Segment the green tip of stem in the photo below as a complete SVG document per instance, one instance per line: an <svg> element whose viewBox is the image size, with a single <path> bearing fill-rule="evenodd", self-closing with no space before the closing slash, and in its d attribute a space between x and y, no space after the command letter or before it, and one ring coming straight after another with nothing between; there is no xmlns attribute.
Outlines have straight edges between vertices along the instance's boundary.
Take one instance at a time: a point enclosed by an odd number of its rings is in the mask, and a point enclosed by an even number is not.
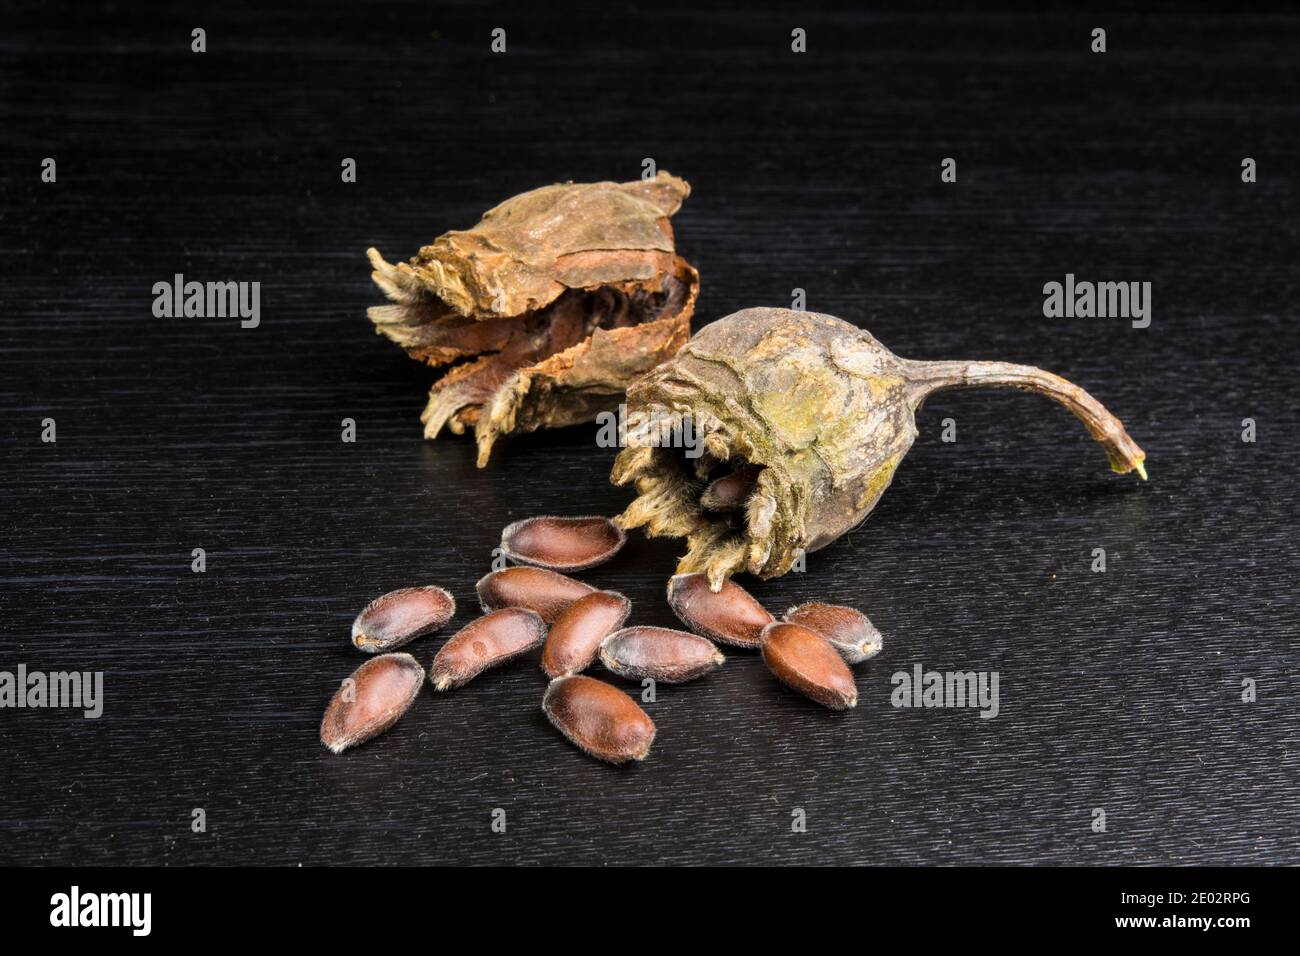
<svg viewBox="0 0 1300 956"><path fill-rule="evenodd" d="M1140 479L1145 481L1148 477L1144 463L1139 461L1134 465Z"/></svg>

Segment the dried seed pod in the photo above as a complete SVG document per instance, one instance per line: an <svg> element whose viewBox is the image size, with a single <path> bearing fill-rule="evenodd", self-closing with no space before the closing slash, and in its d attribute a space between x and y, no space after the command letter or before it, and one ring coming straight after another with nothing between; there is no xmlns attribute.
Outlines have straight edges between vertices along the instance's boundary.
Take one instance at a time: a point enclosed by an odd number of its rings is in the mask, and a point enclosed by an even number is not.
<svg viewBox="0 0 1300 956"><path fill-rule="evenodd" d="M542 644L546 637L546 625L536 612L522 607L508 607L487 614L471 622L450 638L437 653L433 660L429 675L435 689L441 691L462 686L483 671L501 665Z"/></svg>
<svg viewBox="0 0 1300 956"><path fill-rule="evenodd" d="M704 326L677 356L638 379L628 390L626 420L629 442L616 459L611 478L615 484L634 483L639 496L616 520L625 529L644 527L648 535L685 537L688 549L677 571L707 573L714 587L737 570L769 579L786 573L802 554L825 546L862 522L889 486L897 466L916 438L915 412L936 391L970 387L1009 387L1048 396L1075 414L1107 452L1113 471L1145 473L1145 453L1129 436L1120 421L1080 387L1038 368L997 362L910 361L893 355L868 333L832 316L780 309L747 309ZM662 433L689 425L707 454L737 470L754 466L760 471L745 506L743 527L733 527L729 514L712 512L703 505L694 463L685 461L681 450L633 440L651 422Z"/></svg>
<svg viewBox="0 0 1300 956"><path fill-rule="evenodd" d="M760 468L753 466L745 466L710 483L700 497L700 506L706 510L719 511L733 511L742 509L755 489Z"/></svg>
<svg viewBox="0 0 1300 956"><path fill-rule="evenodd" d="M565 517L540 516L512 523L503 530L501 544L502 553L513 562L559 571L579 571L602 564L618 553L625 543L625 533L608 518L597 516Z"/></svg>
<svg viewBox="0 0 1300 956"><path fill-rule="evenodd" d="M543 650L541 662L544 672L552 678L581 671L588 667L596 656L605 637L621 628L631 609L631 603L624 595L609 591L597 591L578 599L561 614L550 628Z"/></svg>
<svg viewBox="0 0 1300 956"><path fill-rule="evenodd" d="M561 676L550 682L543 698L543 710L550 722L574 744L593 757L615 764L644 759L648 754L656 733L655 725L646 713L626 694L611 685L583 675Z"/></svg>
<svg viewBox="0 0 1300 956"><path fill-rule="evenodd" d="M794 690L833 710L842 710L857 706L857 692L852 672L836 650L819 634L798 624L775 622L764 629L762 649L764 661L775 676Z"/></svg>
<svg viewBox="0 0 1300 956"><path fill-rule="evenodd" d="M539 614L547 624L551 624L576 600L595 591L592 586L555 572L535 567L514 567L488 573L476 583L476 589L483 612L510 607L528 608Z"/></svg>
<svg viewBox="0 0 1300 956"><path fill-rule="evenodd" d="M703 676L723 664L725 658L709 640L693 633L654 626L636 626L620 630L608 636L599 648L602 664L612 672L631 679L649 678L667 683L680 683Z"/></svg>
<svg viewBox="0 0 1300 956"><path fill-rule="evenodd" d="M687 340L699 282L696 270L676 253L670 219L691 191L687 182L660 171L654 180L622 183L558 184L525 192L488 211L473 229L445 233L406 263L390 264L374 249L368 250L374 281L394 304L371 308L368 315L379 331L430 366L455 366L433 386L423 417L425 438L435 438L445 425L457 435L474 426L482 468L498 435L593 421L598 412L617 407L629 381L676 353Z"/></svg>
<svg viewBox="0 0 1300 956"><path fill-rule="evenodd" d="M859 663L877 655L883 647L882 638L878 630L862 612L850 607L817 603L808 603L788 609L783 618L786 622L802 625L824 637L850 665Z"/></svg>
<svg viewBox="0 0 1300 956"><path fill-rule="evenodd" d="M320 728L320 740L331 751L336 754L376 736L389 728L407 711L416 698L424 680L423 668L414 657L405 653L391 653L378 656L363 663L335 693L326 710Z"/></svg>
<svg viewBox="0 0 1300 956"><path fill-rule="evenodd" d="M395 649L419 637L436 631L442 627L454 616L456 605L452 595L441 587L425 586L399 589L382 595L368 604L357 617L352 626L352 641L357 648L368 653L376 653Z"/></svg>
<svg viewBox="0 0 1300 956"><path fill-rule="evenodd" d="M677 574L670 579L667 590L668 603L678 618L692 631L718 642L748 648L757 648L761 642L761 631L775 619L753 596L733 581L725 580L715 592L705 575L699 573Z"/></svg>

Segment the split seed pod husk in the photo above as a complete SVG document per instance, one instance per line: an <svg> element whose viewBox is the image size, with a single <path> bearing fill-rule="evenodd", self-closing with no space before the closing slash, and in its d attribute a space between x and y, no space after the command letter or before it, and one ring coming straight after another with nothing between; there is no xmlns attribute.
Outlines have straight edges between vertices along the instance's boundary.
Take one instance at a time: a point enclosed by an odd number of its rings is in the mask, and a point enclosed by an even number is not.
<svg viewBox="0 0 1300 956"><path fill-rule="evenodd" d="M912 361L895 356L868 333L832 316L781 309L745 309L702 328L677 356L646 374L629 388L627 399L627 446L618 455L610 479L616 484L633 483L639 495L616 520L625 529L641 527L651 536L685 537L688 549L677 571L706 573L715 591L732 572L747 571L765 579L785 574L802 554L824 547L863 521L892 481L896 468L916 437L915 412L933 392L970 387L1008 387L1048 396L1075 414L1107 452L1113 471L1145 474L1144 453L1114 416L1083 389L1053 374L1028 366L982 361ZM733 473L754 465L760 469L740 517L708 510L701 498L715 471ZM691 435L705 453L693 462L680 449L634 438L665 434Z"/></svg>
<svg viewBox="0 0 1300 956"><path fill-rule="evenodd" d="M856 707L857 691L852 672L837 651L819 634L798 624L777 622L764 629L762 653L765 662L776 677L791 688L830 709L839 710Z"/></svg>
<svg viewBox="0 0 1300 956"><path fill-rule="evenodd" d="M854 664L862 662L877 655L884 644L878 630L863 613L851 607L818 603L807 603L789 609L782 618L787 622L802 625L822 636L837 650L847 663Z"/></svg>
<svg viewBox="0 0 1300 956"><path fill-rule="evenodd" d="M457 606L452 595L444 589L434 586L397 589L380 596L368 604L357 617L352 626L352 643L367 654L393 650L419 637L440 630L454 615Z"/></svg>
<svg viewBox="0 0 1300 956"><path fill-rule="evenodd" d="M674 575L667 585L667 600L674 613L691 631L718 642L746 648L756 648L760 645L763 628L774 621L774 617L747 591L733 581L727 579L717 591L712 590L708 578L701 572Z"/></svg>
<svg viewBox="0 0 1300 956"><path fill-rule="evenodd" d="M547 624L553 623L573 602L595 590L592 586L553 571L532 567L514 567L488 573L477 582L476 589L482 610L486 612L509 607L522 607L537 612Z"/></svg>
<svg viewBox="0 0 1300 956"><path fill-rule="evenodd" d="M512 562L565 572L584 570L604 563L618 553L625 543L625 534L610 518L597 516L563 517L541 516L514 522L502 531L501 552Z"/></svg>
<svg viewBox="0 0 1300 956"><path fill-rule="evenodd" d="M406 712L417 697L424 680L424 670L414 657L404 652L379 655L363 663L335 693L325 712L320 729L321 742L332 752L336 754L376 736L389 728Z"/></svg>
<svg viewBox="0 0 1300 956"><path fill-rule="evenodd" d="M485 670L507 663L543 643L547 633L546 625L536 612L521 607L511 607L491 612L471 622L450 638L436 654L431 665L429 676L434 688L439 691L460 687Z"/></svg>
<svg viewBox="0 0 1300 956"><path fill-rule="evenodd" d="M390 264L373 248L368 250L374 281L394 304L370 308L368 315L380 332L407 350L412 359L450 370L433 385L423 417L425 438L435 438L445 425L455 434L475 428L479 467L484 466L499 435L593 421L598 412L617 408L630 381L676 353L687 340L698 287L698 273L676 253L670 219L690 192L688 183L661 170L654 179L621 183L557 184L525 192L488 211L473 229L444 233L406 263Z"/></svg>
<svg viewBox="0 0 1300 956"><path fill-rule="evenodd" d="M599 648L602 665L612 672L629 679L649 678L666 683L681 683L701 677L721 666L725 660L724 655L706 638L684 631L652 626L636 626L620 630L608 636Z"/></svg>
<svg viewBox="0 0 1300 956"><path fill-rule="evenodd" d="M543 711L552 724L573 743L591 756L615 764L644 759L648 754L656 733L655 724L631 697L607 683L582 675L571 675L556 678L550 682L543 698Z"/></svg>
<svg viewBox="0 0 1300 956"><path fill-rule="evenodd" d="M559 616L549 630L543 649L541 661L543 670L551 678L579 672L590 666L600 650L601 642L610 634L620 629L630 613L632 603L622 594L609 591L597 591L576 600Z"/></svg>

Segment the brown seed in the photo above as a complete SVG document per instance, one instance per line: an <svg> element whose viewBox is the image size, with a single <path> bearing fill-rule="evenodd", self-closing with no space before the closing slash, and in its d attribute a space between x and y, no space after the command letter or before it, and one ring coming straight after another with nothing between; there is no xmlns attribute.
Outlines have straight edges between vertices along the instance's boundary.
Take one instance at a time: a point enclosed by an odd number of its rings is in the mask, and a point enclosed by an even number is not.
<svg viewBox="0 0 1300 956"><path fill-rule="evenodd" d="M530 567L515 567L489 573L479 580L476 589L483 612L510 607L524 607L537 612L548 624L553 623L570 604L595 590L591 586L553 571Z"/></svg>
<svg viewBox="0 0 1300 956"><path fill-rule="evenodd" d="M320 740L331 751L336 754L372 738L386 730L402 716L415 700L424 680L423 669L415 658L405 653L393 653L378 656L363 663L336 692L326 710L320 728Z"/></svg>
<svg viewBox="0 0 1300 956"><path fill-rule="evenodd" d="M788 686L830 709L842 710L856 706L857 692L852 673L836 650L817 633L799 624L776 622L763 629L762 657L773 673Z"/></svg>
<svg viewBox="0 0 1300 956"><path fill-rule="evenodd" d="M708 639L688 632L652 626L636 626L617 631L604 640L600 648L601 661L608 670L630 679L650 678L667 683L680 683L700 677L722 665L725 658Z"/></svg>
<svg viewBox="0 0 1300 956"><path fill-rule="evenodd" d="M749 593L729 579L724 582L720 591L716 593L710 590L707 577L702 573L677 574L669 580L667 592L668 602L679 619L696 633L722 643L751 648L760 646L762 629L774 621L773 616Z"/></svg>
<svg viewBox="0 0 1300 956"><path fill-rule="evenodd" d="M546 636L546 626L538 614L526 608L512 607L491 612L471 622L450 638L437 653L432 663L429 676L436 690L441 691L461 686L485 670L505 663L542 644Z"/></svg>
<svg viewBox="0 0 1300 956"><path fill-rule="evenodd" d="M856 664L873 657L881 651L883 643L880 633L865 615L852 607L814 603L808 603L788 609L783 618L787 622L801 625L821 635L837 650L847 663Z"/></svg>
<svg viewBox="0 0 1300 956"><path fill-rule="evenodd" d="M700 496L700 505L705 509L715 511L728 511L742 509L755 488L760 468L749 464L712 482Z"/></svg>
<svg viewBox="0 0 1300 956"><path fill-rule="evenodd" d="M541 516L518 521L506 527L502 533L501 548L506 557L514 562L559 571L575 571L594 567L612 558L625 544L625 534L610 519L598 516L568 517Z"/></svg>
<svg viewBox="0 0 1300 956"><path fill-rule="evenodd" d="M583 675L571 675L557 678L550 683L544 695L543 710L550 722L574 744L593 757L615 764L644 759L648 754L656 733L655 724L631 697L608 684Z"/></svg>
<svg viewBox="0 0 1300 956"><path fill-rule="evenodd" d="M368 653L376 653L395 649L419 637L436 631L445 625L455 613L456 605L453 596L441 587L427 586L398 589L380 596L367 605L357 617L352 626L352 641L357 648Z"/></svg>
<svg viewBox="0 0 1300 956"><path fill-rule="evenodd" d="M581 671L589 666L599 651L602 640L621 627L631 610L631 603L624 595L609 591L598 591L580 598L561 614L550 628L542 653L542 666L547 675L552 678Z"/></svg>

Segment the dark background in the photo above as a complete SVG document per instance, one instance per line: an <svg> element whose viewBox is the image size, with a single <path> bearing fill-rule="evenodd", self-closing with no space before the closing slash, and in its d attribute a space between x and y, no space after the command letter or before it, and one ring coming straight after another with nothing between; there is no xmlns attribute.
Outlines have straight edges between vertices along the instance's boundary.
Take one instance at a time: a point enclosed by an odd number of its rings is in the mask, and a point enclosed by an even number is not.
<svg viewBox="0 0 1300 956"><path fill-rule="evenodd" d="M1191 11L1147 15L792 9L640 4L624 12L460 3L311 7L10 4L0 44L3 503L0 669L103 670L106 708L98 721L74 711L0 711L0 863L1295 863L1300 862L1296 701L1297 209L1299 16ZM850 319L908 358L995 358L1041 365L1081 383L1116 413L1148 453L1151 481L1113 475L1077 421L1045 399L985 391L939 395L918 416L921 436L871 520L784 580L742 582L773 610L814 598L861 606L885 633L885 653L859 670L860 706L836 716L787 691L743 651L705 682L660 690L652 758L620 770L586 759L545 723L535 661L487 674L456 694L426 694L387 736L338 758L316 739L324 704L361 658L347 643L351 618L374 595L405 584L441 583L457 595L464 625L502 525L532 513L617 513L631 493L611 486L593 425L509 440L479 472L468 439L421 440L418 417L432 373L371 332L368 244L397 260L512 194L557 180L636 179L645 156L695 187L675 222L680 250L703 274L696 326L747 305L789 305L792 287L806 288L809 308ZM913 666L1000 672L1001 715L890 707L891 673ZM179 271L188 279L262 282L262 327L244 331L236 319L154 319L151 286ZM1065 277L1153 283L1153 323L1042 317L1042 285ZM636 536L616 561L583 577L631 596L637 623L674 624L661 592L680 546ZM1109 53L1089 53L1092 27L1107 28ZM958 184L939 182L942 157L958 159ZM58 184L40 183L42 157L58 159ZM341 158L357 158L359 182L340 183ZM791 28L808 30L808 53L790 53ZM1257 159L1259 182L1240 182L1242 157ZM207 29L208 53L189 52L194 26ZM57 445L40 442L42 418L57 419ZM958 443L938 441L944 417L957 419ZM508 53L488 51L495 26L507 29ZM357 419L358 442L340 442L342 418ZM440 636L407 648L427 664ZM491 833L492 809L507 810L508 833ZM194 547L207 549L207 573L190 572ZM1240 441L1244 417L1257 419L1258 442ZM1090 571L1094 547L1107 549L1107 573ZM190 832L194 807L206 809L208 832ZM1242 679L1257 681L1258 702L1241 703ZM807 833L790 832L793 809L807 811ZM1091 832L1093 808L1106 810L1107 832Z"/></svg>

